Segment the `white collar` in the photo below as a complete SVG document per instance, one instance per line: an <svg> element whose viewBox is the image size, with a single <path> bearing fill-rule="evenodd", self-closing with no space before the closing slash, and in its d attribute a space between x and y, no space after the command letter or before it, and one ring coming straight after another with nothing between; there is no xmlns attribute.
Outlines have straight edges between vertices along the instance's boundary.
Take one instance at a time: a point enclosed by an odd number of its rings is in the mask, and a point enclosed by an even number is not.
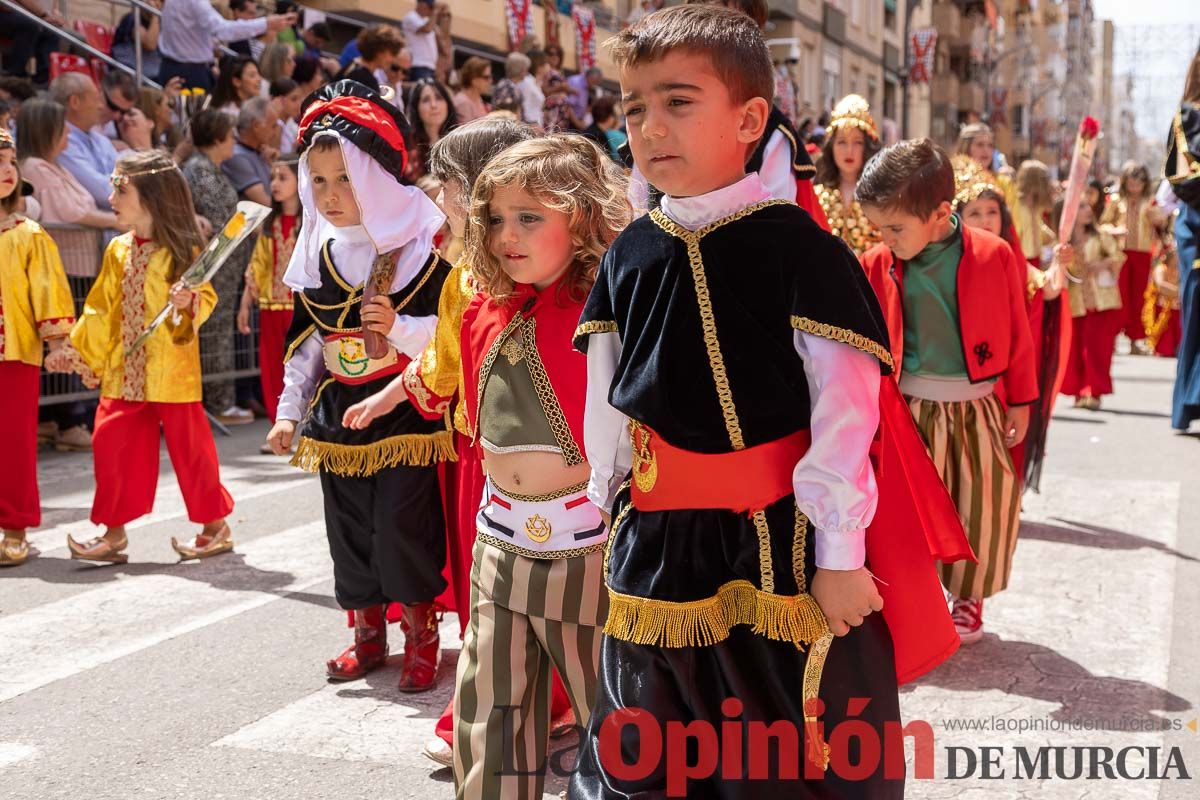
<svg viewBox="0 0 1200 800"><path fill-rule="evenodd" d="M771 193L764 187L758 172L748 174L738 182L701 195L683 198L664 196L661 203L661 211L677 224L691 231L695 231L712 223L730 216L752 205L772 198Z"/></svg>
<svg viewBox="0 0 1200 800"><path fill-rule="evenodd" d="M344 242L348 244L371 243L371 238L364 225L358 225L341 227L331 226L329 232L333 240L339 242Z"/></svg>

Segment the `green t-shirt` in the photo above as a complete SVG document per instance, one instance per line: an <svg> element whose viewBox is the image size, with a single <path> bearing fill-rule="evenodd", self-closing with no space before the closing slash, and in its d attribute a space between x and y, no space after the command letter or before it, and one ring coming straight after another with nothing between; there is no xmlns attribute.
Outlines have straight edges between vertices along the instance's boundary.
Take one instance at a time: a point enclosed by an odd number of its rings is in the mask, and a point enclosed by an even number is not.
<svg viewBox="0 0 1200 800"><path fill-rule="evenodd" d="M957 216L951 216L952 233L943 240L929 243L915 258L904 265L903 289L904 335L903 369L907 374L959 378L968 376L961 345L957 296L957 271L964 252L960 221Z"/></svg>

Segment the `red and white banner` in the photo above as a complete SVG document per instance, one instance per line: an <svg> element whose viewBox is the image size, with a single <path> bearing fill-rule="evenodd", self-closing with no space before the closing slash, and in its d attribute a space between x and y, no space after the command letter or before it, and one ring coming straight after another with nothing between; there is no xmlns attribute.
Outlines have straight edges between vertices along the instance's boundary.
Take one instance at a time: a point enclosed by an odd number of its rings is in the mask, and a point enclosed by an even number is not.
<svg viewBox="0 0 1200 800"><path fill-rule="evenodd" d="M595 15L592 10L577 4L572 8L572 17L575 23L576 35L576 48L578 56L578 68L581 72L596 65L596 32Z"/></svg>
<svg viewBox="0 0 1200 800"><path fill-rule="evenodd" d="M1009 89L1000 89L992 89L990 93L990 106L989 123L993 128L1008 125L1008 117L1006 108Z"/></svg>
<svg viewBox="0 0 1200 800"><path fill-rule="evenodd" d="M917 30L912 33L910 41L910 80L914 83L930 82L937 40L937 29L932 27Z"/></svg>
<svg viewBox="0 0 1200 800"><path fill-rule="evenodd" d="M1047 141L1048 120L1041 118L1032 120L1030 128L1033 147L1044 147Z"/></svg>
<svg viewBox="0 0 1200 800"><path fill-rule="evenodd" d="M523 40L534 33L533 17L531 5L531 0L504 0L504 4L509 42L509 51L516 51Z"/></svg>

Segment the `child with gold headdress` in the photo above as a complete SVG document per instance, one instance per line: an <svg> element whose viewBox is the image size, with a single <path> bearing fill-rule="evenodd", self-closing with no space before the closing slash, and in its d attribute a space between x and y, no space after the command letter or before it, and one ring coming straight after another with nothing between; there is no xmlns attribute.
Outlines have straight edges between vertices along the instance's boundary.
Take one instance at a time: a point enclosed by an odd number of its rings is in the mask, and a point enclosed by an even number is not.
<svg viewBox="0 0 1200 800"><path fill-rule="evenodd" d="M817 163L814 184L818 200L828 220L830 232L844 240L858 256L880 241L879 231L867 218L854 196L855 188L866 163L881 147L879 132L866 100L857 94L851 94L841 100L835 107L831 117L821 155Z"/></svg>
<svg viewBox="0 0 1200 800"><path fill-rule="evenodd" d="M0 127L0 387L0 440L6 443L0 482L0 566L17 566L29 558L26 529L41 524L36 465L39 378L44 342L48 343L52 355L59 352L74 320L74 308L63 266L53 240L39 225L16 212L28 185L20 178L13 139L6 128Z"/></svg>

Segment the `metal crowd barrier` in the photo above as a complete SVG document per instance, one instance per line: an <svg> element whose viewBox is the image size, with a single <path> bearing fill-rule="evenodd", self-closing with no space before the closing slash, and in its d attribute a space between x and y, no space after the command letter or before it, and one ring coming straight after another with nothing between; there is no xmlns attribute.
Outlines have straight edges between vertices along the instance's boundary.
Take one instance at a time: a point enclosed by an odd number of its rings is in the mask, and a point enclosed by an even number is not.
<svg viewBox="0 0 1200 800"><path fill-rule="evenodd" d="M82 312L83 304L97 274L108 238L102 230L77 225L43 224L58 247L71 288L77 318ZM257 377L260 373L258 358L258 312L256 306L251 315L251 334L244 335L231 328L228 334L233 337L234 363L235 368L231 371L216 372L206 368L202 356L202 383ZM42 406L93 400L98 398L98 391L84 388L81 380L73 374L50 373L43 371L41 396L39 402ZM205 326L200 330L202 342L224 334ZM241 293L236 298L221 298L221 302L237 303Z"/></svg>

